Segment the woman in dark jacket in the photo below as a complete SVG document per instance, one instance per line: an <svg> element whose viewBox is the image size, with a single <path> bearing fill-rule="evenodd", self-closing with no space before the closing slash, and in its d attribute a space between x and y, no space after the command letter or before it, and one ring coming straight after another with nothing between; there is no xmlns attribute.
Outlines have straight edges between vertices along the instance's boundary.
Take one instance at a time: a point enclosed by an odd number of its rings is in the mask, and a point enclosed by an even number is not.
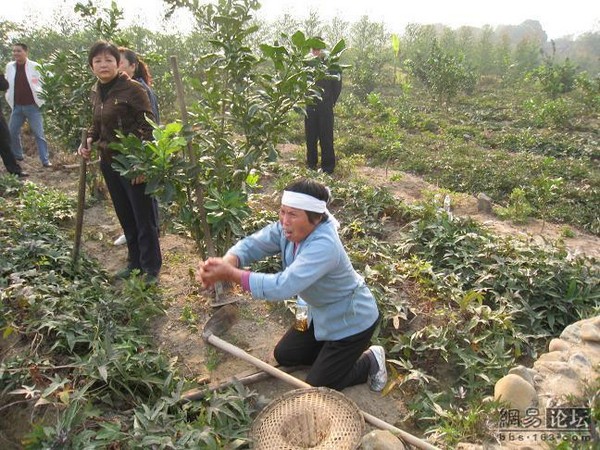
<svg viewBox="0 0 600 450"><path fill-rule="evenodd" d="M152 78L148 67L142 59L132 50L125 47L119 47L121 57L119 65L119 70L127 75L134 80L140 83L146 91L150 101L155 122L160 124L160 117L157 97L151 87L152 83ZM123 234L113 242L116 245L122 245L126 243L126 236ZM154 204L155 213L158 218L158 203L155 199Z"/></svg>
<svg viewBox="0 0 600 450"><path fill-rule="evenodd" d="M119 72L120 53L117 46L100 40L89 51L88 62L98 81L92 88L91 99L93 111L93 123L89 130L86 148L80 147L79 154L86 159L90 157L92 143L96 143L101 158L100 167L111 197L117 216L126 236L128 251L128 266L117 274L117 278L126 278L135 270L140 271L150 283L156 281L162 264L158 227L153 198L145 193L146 186L143 176L130 180L119 174L112 166L113 150L109 149L109 144L118 140L116 133L119 129L125 136L132 133L142 139L150 140L152 136L152 128L146 119L154 119L147 93L139 83L132 81L128 75Z"/></svg>

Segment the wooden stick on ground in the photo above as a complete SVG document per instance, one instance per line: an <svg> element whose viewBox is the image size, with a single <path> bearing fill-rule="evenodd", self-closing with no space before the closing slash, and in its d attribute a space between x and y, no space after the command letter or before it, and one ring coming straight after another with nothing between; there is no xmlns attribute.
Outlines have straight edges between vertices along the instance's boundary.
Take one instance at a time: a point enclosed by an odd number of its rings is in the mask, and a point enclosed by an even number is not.
<svg viewBox="0 0 600 450"><path fill-rule="evenodd" d="M205 397L207 393L225 389L231 386L236 382L240 383L245 386L271 378L273 376L265 371L260 371L247 375L234 376L216 385L192 389L182 393L181 398L182 401L188 401L199 400ZM303 368L303 366L295 366L293 367L279 367L279 369L286 373L291 373Z"/></svg>
<svg viewBox="0 0 600 450"><path fill-rule="evenodd" d="M72 260L73 264L76 264L78 259L81 241L85 201L86 183L87 163L86 159L80 156L79 171L77 210L76 217L76 223L74 244L72 252ZM82 147L87 148L87 131L84 127L81 131L81 143Z"/></svg>

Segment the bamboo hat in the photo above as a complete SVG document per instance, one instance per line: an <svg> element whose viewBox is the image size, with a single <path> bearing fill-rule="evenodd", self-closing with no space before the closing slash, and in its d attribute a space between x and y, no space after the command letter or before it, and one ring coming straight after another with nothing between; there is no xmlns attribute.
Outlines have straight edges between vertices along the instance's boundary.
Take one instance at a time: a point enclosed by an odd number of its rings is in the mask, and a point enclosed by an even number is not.
<svg viewBox="0 0 600 450"><path fill-rule="evenodd" d="M323 387L315 388L296 389L286 393L274 400L258 414L252 425L250 435L255 450L298 450L303 449L326 450L355 450L359 445L364 432L364 419L356 404L338 391Z"/></svg>

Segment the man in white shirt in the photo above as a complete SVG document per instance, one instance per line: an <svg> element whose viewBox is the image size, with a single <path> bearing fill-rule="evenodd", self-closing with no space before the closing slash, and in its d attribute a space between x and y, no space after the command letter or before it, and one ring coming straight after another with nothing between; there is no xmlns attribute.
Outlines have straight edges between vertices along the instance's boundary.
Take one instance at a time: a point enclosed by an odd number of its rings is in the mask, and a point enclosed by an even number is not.
<svg viewBox="0 0 600 450"><path fill-rule="evenodd" d="M39 65L35 62L28 59L28 46L22 43L18 43L13 46L13 61L7 64L5 72L9 84L9 88L6 93L6 99L12 110L9 123L11 139L11 148L16 160L23 160L23 152L21 141L20 132L25 120L27 120L36 142L40 159L44 167L51 167L47 143L44 134L42 113L40 109L44 102L40 95L43 89L41 75L38 70Z"/></svg>

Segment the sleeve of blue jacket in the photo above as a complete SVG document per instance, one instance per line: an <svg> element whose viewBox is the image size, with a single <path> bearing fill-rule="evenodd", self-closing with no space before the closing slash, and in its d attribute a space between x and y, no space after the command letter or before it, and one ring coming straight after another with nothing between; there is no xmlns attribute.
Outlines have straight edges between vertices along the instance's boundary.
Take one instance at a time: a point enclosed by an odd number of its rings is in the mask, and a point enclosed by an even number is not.
<svg viewBox="0 0 600 450"><path fill-rule="evenodd" d="M281 227L279 222L270 224L250 236L243 239L228 250L227 254L233 254L237 256L241 267L246 267L256 261L278 254L281 250L280 246L281 232Z"/></svg>
<svg viewBox="0 0 600 450"><path fill-rule="evenodd" d="M304 291L311 286L318 285L320 279L338 265L342 248L336 233L327 232L331 224L321 224L300 244L295 257L287 253L292 252L293 244L285 239L281 225L277 222L266 227L235 245L228 253L234 253L240 260L240 267L248 265L255 261L281 252L283 270L277 274L252 273L249 280L252 297L270 300L279 300L288 299Z"/></svg>

